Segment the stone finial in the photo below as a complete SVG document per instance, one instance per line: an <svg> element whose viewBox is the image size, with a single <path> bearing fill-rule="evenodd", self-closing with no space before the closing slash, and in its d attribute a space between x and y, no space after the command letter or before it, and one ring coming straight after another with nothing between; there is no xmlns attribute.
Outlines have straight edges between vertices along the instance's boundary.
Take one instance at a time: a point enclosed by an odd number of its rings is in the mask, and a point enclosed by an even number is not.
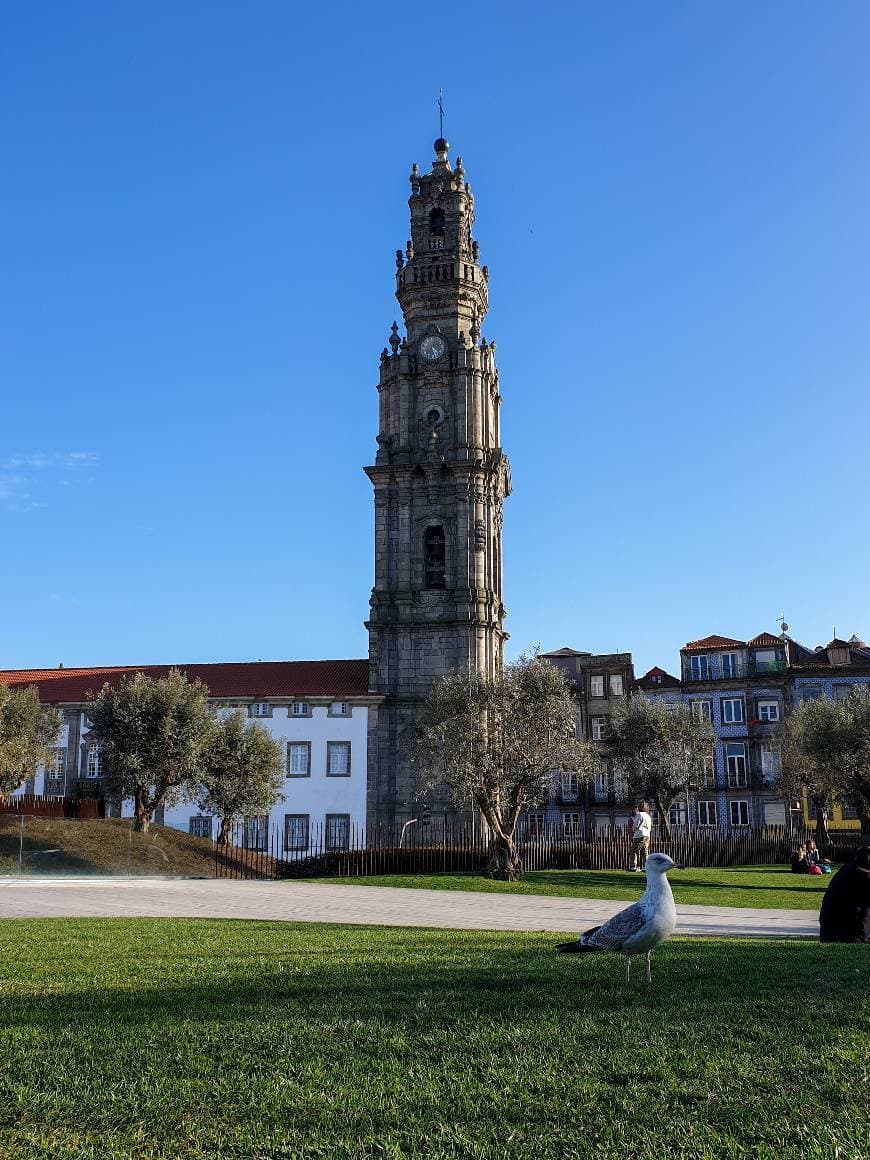
<svg viewBox="0 0 870 1160"><path fill-rule="evenodd" d="M473 345L477 345L476 344L480 335L480 330L476 314L472 321L469 333Z"/></svg>
<svg viewBox="0 0 870 1160"><path fill-rule="evenodd" d="M480 253L479 243L476 239L472 241L472 256L475 261L478 261Z"/></svg>
<svg viewBox="0 0 870 1160"><path fill-rule="evenodd" d="M489 275L489 269L487 265L484 265L482 268L483 277L488 283Z"/></svg>
<svg viewBox="0 0 870 1160"><path fill-rule="evenodd" d="M496 350L496 343L493 339L490 344L490 349L493 355L495 354Z"/></svg>
<svg viewBox="0 0 870 1160"><path fill-rule="evenodd" d="M388 341L394 355L396 354L400 345L400 340L398 336L398 329L397 322L394 321L391 328L391 333Z"/></svg>
<svg viewBox="0 0 870 1160"><path fill-rule="evenodd" d="M419 178L419 170L418 165L415 161L412 165L411 176L411 180Z"/></svg>
<svg viewBox="0 0 870 1160"><path fill-rule="evenodd" d="M395 252L396 260L396 266L397 270L402 270L404 263L404 258L403 253L401 249L397 249Z"/></svg>
<svg viewBox="0 0 870 1160"><path fill-rule="evenodd" d="M466 336L464 331L460 330L458 338L458 343L461 348L467 348L467 343Z"/></svg>
<svg viewBox="0 0 870 1160"><path fill-rule="evenodd" d="M403 354L407 352L408 348L407 336L404 336L401 341L400 349Z"/></svg>
<svg viewBox="0 0 870 1160"><path fill-rule="evenodd" d="M408 238L406 245L406 257L409 262L413 259L414 255L414 249L412 240Z"/></svg>

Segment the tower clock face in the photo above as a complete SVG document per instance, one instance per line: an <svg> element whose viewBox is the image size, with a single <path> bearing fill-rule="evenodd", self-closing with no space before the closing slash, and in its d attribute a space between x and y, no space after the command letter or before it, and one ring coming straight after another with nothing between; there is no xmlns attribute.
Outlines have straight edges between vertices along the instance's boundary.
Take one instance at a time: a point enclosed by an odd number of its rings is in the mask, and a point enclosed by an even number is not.
<svg viewBox="0 0 870 1160"><path fill-rule="evenodd" d="M428 362L434 362L441 358L446 350L446 344L444 339L439 335L428 335L422 339L419 348L420 355Z"/></svg>

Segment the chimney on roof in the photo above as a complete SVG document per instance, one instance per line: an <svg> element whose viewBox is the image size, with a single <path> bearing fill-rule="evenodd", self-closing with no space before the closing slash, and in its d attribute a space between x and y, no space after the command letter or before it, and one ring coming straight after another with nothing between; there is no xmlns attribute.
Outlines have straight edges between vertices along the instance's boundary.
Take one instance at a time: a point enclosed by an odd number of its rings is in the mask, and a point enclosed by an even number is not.
<svg viewBox="0 0 870 1160"><path fill-rule="evenodd" d="M59 669L63 669L64 667L64 666L63 662L60 662L58 666Z"/></svg>

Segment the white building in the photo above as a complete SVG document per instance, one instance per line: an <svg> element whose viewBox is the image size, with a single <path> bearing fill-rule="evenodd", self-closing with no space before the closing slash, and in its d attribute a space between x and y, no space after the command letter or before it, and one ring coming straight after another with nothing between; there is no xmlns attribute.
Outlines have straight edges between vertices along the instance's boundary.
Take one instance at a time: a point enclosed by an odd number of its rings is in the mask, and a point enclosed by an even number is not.
<svg viewBox="0 0 870 1160"><path fill-rule="evenodd" d="M383 698L368 692L368 660L338 660L334 661L264 662L178 665L190 680L199 679L208 687L212 704L220 715L241 708L282 743L286 764L282 801L276 803L268 815L244 820L245 845L264 849L277 828L279 848L298 854L313 845L343 849L353 834L362 841L366 826L369 717ZM99 746L90 737L91 725L87 712L88 694L97 693L106 682L112 686L140 671L153 678L167 675L170 666L126 666L106 668L0 671L0 683L37 686L41 702L59 707L64 725L51 764L17 792L53 796L102 796L102 783ZM216 836L217 820L201 813L193 802L183 802L161 809L155 821L202 837ZM123 803L122 815L132 815L131 803Z"/></svg>

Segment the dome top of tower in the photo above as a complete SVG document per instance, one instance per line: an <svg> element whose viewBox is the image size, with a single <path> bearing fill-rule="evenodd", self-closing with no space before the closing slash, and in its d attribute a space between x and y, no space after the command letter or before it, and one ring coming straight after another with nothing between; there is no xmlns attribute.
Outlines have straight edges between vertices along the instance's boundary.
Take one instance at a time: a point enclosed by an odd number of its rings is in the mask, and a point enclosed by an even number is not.
<svg viewBox="0 0 870 1160"><path fill-rule="evenodd" d="M439 160L444 160L449 150L449 142L443 137L439 137L434 143L434 149L437 155L439 155ZM444 157L441 156L443 153Z"/></svg>

